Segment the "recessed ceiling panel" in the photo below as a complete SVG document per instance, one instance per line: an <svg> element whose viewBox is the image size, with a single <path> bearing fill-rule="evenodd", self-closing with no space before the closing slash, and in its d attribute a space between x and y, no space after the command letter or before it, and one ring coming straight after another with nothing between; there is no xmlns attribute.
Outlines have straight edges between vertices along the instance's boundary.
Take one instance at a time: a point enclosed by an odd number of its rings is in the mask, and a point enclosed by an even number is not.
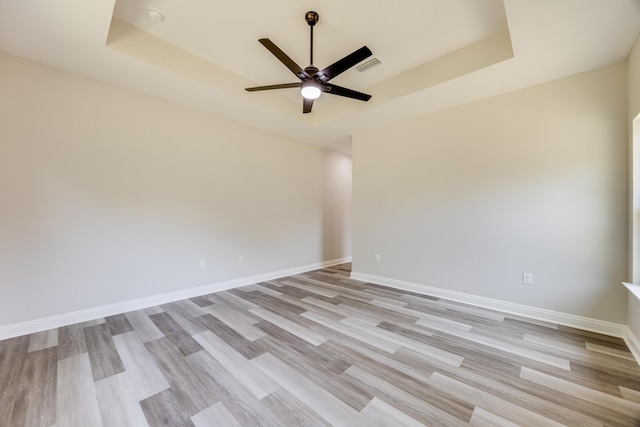
<svg viewBox="0 0 640 427"><path fill-rule="evenodd" d="M290 0L221 2L217 0L183 0L178 2L166 0L117 0L114 15L128 23L259 84L294 82L298 80L257 41L264 36L273 41L303 68L309 64L309 28L303 17L306 11L313 10L319 13L320 19L314 30L314 65L323 68L364 45L369 47L382 64L364 73L351 70L335 79L337 84L363 89L506 29L506 17L502 0L405 0L397 2L327 1L315 3ZM149 19L146 12L149 7L159 10L165 15L165 20L158 24Z"/></svg>

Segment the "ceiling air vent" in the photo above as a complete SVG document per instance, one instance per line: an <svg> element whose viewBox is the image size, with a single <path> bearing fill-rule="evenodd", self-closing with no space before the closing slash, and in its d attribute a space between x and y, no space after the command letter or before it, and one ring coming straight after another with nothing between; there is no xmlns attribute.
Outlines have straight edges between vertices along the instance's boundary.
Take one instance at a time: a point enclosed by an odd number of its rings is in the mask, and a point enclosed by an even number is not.
<svg viewBox="0 0 640 427"><path fill-rule="evenodd" d="M381 62L378 58L374 58L370 60L369 60L358 66L356 68L358 71L363 72L368 70L382 63Z"/></svg>

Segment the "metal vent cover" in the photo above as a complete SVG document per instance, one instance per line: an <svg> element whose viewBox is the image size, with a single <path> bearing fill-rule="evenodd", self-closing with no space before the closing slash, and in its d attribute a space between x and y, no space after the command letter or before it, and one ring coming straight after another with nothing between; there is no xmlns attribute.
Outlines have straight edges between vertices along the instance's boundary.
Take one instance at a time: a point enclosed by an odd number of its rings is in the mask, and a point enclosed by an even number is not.
<svg viewBox="0 0 640 427"><path fill-rule="evenodd" d="M355 67L359 72L363 72L368 70L382 63L381 62L378 58L374 58L372 59L367 61Z"/></svg>

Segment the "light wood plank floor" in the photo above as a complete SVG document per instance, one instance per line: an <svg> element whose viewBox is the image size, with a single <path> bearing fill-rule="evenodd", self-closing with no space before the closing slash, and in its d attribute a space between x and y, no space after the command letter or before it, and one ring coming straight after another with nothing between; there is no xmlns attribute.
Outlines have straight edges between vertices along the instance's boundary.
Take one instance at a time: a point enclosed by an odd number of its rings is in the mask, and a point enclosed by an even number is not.
<svg viewBox="0 0 640 427"><path fill-rule="evenodd" d="M348 279L350 265L343 265L16 338L0 341L0 426L50 426L63 427L116 426L385 426L640 426L640 369L622 340L557 325L539 322L426 296L399 291Z"/></svg>

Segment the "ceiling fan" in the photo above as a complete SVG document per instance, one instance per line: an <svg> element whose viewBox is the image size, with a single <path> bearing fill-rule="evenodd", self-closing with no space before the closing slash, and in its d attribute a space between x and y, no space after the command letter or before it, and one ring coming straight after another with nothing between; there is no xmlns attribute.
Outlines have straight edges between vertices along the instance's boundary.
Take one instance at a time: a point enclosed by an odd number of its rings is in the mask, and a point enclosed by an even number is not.
<svg viewBox="0 0 640 427"><path fill-rule="evenodd" d="M322 92L368 102L370 95L332 84L327 82L373 54L365 45L359 49L321 70L313 65L313 29L319 19L318 13L310 11L305 14L305 19L310 27L310 65L303 69L271 41L267 38L259 39L260 43L266 48L301 80L298 82L246 88L247 92L289 88L299 88L303 97L303 113L310 113L315 99L319 97Z"/></svg>

